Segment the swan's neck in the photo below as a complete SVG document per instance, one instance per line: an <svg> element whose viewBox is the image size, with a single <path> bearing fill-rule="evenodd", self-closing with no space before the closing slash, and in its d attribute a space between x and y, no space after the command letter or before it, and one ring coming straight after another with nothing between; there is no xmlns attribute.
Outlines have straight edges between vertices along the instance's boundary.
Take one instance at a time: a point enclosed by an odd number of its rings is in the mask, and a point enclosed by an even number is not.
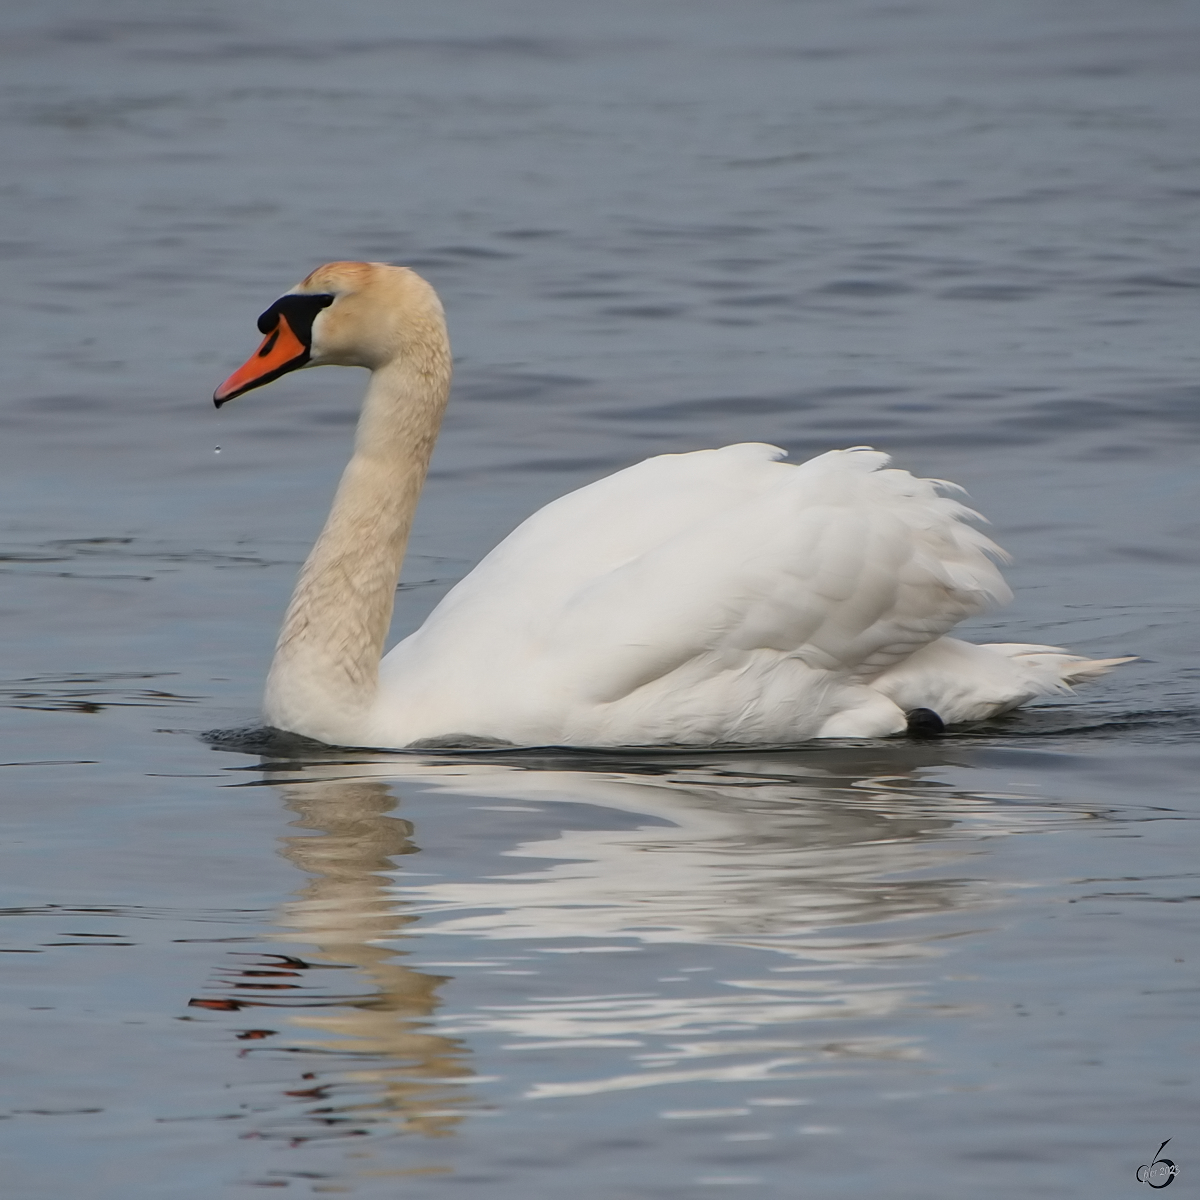
<svg viewBox="0 0 1200 1200"><path fill-rule="evenodd" d="M354 454L342 477L327 522L302 569L281 630L266 687L265 712L269 724L335 744L361 744L363 724L377 693L379 665L408 538L448 395L450 372L448 352L419 356L408 354L373 371L359 423Z"/></svg>

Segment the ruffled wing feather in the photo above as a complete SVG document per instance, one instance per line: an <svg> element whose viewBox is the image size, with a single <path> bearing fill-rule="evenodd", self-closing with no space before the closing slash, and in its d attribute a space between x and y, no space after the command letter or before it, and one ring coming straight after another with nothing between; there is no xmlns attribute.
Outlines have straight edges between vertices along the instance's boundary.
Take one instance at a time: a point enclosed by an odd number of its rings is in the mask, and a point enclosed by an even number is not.
<svg viewBox="0 0 1200 1200"><path fill-rule="evenodd" d="M782 450L751 444L648 460L555 501L528 519L448 595L422 628L385 658L380 683L412 725L418 710L445 731L496 733L506 724L530 738L532 729L572 724L586 708L633 704L644 688L654 692L656 725L661 729L674 675L693 693L682 706L722 704L714 677L767 672L786 659L853 685L868 682L1008 591L992 561L1000 551L967 521L976 516L932 482L887 467L887 456L865 448L831 452L796 467L778 462ZM722 714L690 712L687 720L712 729ZM739 688L730 687L727 702L737 710Z"/></svg>

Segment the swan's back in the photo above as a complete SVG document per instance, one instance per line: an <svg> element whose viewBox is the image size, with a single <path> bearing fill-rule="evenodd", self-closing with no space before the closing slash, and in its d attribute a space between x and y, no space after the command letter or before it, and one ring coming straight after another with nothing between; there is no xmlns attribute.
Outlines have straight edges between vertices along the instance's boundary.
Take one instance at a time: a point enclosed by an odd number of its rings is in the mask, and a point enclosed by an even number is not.
<svg viewBox="0 0 1200 1200"><path fill-rule="evenodd" d="M817 734L832 714L885 701L864 685L1008 591L992 560L999 550L966 521L975 515L939 491L938 483L886 468L887 456L867 449L834 451L794 467L776 447L748 444L650 459L558 499L532 516L491 552L443 601L422 627L383 660L376 717L380 745L387 729L405 730L405 742L454 732L524 743L624 744L652 742L793 741Z"/></svg>

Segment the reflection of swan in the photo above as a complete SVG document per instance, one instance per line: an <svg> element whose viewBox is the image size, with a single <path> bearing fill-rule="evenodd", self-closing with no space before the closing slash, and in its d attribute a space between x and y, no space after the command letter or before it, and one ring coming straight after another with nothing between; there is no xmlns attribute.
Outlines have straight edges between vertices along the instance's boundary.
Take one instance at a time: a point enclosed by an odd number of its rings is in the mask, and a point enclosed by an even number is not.
<svg viewBox="0 0 1200 1200"><path fill-rule="evenodd" d="M1080 815L1033 802L990 801L944 781L947 763L934 747L904 746L757 755L690 762L680 755L571 770L565 757L546 770L515 760L393 758L388 761L313 763L271 772L296 794L317 790L323 827L373 779L397 784L428 848L419 858L398 860L388 889L403 947L432 969L452 959L459 982L436 1021L439 1034L465 1037L486 1059L486 1074L519 1083L525 1096L549 1099L646 1088L694 1088L707 1082L754 1086L871 1060L899 1062L924 1055L911 1027L891 1024L929 986L927 961L952 949L977 921L963 915L1000 900L1003 891L961 869L981 837L1057 826ZM377 908L368 923L381 943L388 938L388 918ZM526 1049L554 1070L519 1066L510 1056ZM694 973L673 984L659 981L666 964ZM508 967L502 992L487 974ZM504 837L510 820L529 832Z"/></svg>
<svg viewBox="0 0 1200 1200"><path fill-rule="evenodd" d="M621 770L524 769L521 765L460 760L447 765L411 760L306 766L304 776L369 775L427 789L439 797L485 797L494 802L584 805L619 818L551 826L556 833L503 851L511 867L472 877L408 883L403 870L396 875L406 917L421 916L420 931L463 934L491 939L582 938L769 947L794 957L866 964L894 953L889 939L844 937L839 930L969 906L984 899L978 883L928 875L958 856L959 825L973 838L1045 826L1048 817L1037 807L981 803L973 795L921 779L915 769L944 762L914 749L902 755L837 755L737 758L693 767L662 765L654 775ZM905 941L904 954L920 953Z"/></svg>
<svg viewBox="0 0 1200 1200"><path fill-rule="evenodd" d="M382 874L392 866L392 859L413 849L407 838L411 826L387 814L396 804L382 781L315 782L284 786L288 806L300 816L298 825L323 836L302 835L285 838L283 855L313 877L298 898L285 905L281 921L296 931L285 938L319 948L309 959L354 967L371 979L377 990L351 997L320 1015L301 1015L292 1007L290 1023L333 1035L316 1043L328 1051L364 1057L372 1066L338 1073L342 1085L364 1085L375 1093L370 1103L346 1106L359 1121L380 1110L401 1119L404 1129L434 1136L451 1133L468 1098L458 1082L473 1074L463 1061L464 1048L459 1040L430 1032L429 1025L439 1002L435 991L446 979L414 970L397 957L397 950L376 944L376 939L393 938L414 918L399 913Z"/></svg>
<svg viewBox="0 0 1200 1200"><path fill-rule="evenodd" d="M919 875L956 855L943 839L953 822L940 812L905 812L904 781L892 780L846 799L846 782L817 769L774 779L770 763L745 763L738 774L724 779L708 771L674 773L662 779L590 772L473 771L437 784L438 790L522 801L567 801L635 815L639 823L615 828L571 828L512 849L514 873L450 882L412 883L400 889L408 912L426 917L422 929L494 939L627 938L643 943L692 943L770 947L803 960L867 964L896 952L889 940L839 935L839 929L931 913L980 901L976 885Z"/></svg>
<svg viewBox="0 0 1200 1200"><path fill-rule="evenodd" d="M475 736L522 744L581 745L787 743L814 737L876 737L904 731L907 710L930 709L948 723L985 718L1093 675L1122 659L1090 662L1045 646L975 646L941 637L957 623L1008 592L989 557L999 551L964 520L974 515L926 481L885 467L886 456L862 448L829 453L795 468L773 446L747 445L651 459L558 500L530 518L450 593L422 627L379 662L408 535L448 394L451 358L441 307L431 287L410 271L382 264L336 263L321 267L259 317L264 345L215 392L218 405L295 368L323 364L368 366L372 373L355 447L324 529L303 569L284 623L267 685L266 716L277 727L332 743L397 747L428 739Z"/></svg>

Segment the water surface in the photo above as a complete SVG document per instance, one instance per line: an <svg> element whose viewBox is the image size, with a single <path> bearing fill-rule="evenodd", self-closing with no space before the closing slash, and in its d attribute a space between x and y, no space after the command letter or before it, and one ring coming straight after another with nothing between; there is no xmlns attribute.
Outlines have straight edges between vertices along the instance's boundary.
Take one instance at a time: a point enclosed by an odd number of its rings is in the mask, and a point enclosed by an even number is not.
<svg viewBox="0 0 1200 1200"><path fill-rule="evenodd" d="M0 1089L5 1178L14 1197L204 1198L258 1187L369 1197L691 1197L731 1191L768 1197L1124 1196L1163 1137L1186 1179L1200 1164L1196 1137L1197 514L1200 21L1194 4L873 2L629 3L255 3L52 0L0 15L4 365L2 507L5 1059ZM917 472L960 481L1013 556L1014 606L975 621L967 634L1143 657L1096 688L932 744L829 745L748 754L387 756L202 739L202 731L250 725L286 596L347 454L362 377L346 370L299 374L214 413L206 397L257 343L254 316L316 263L364 257L412 264L443 294L457 354L455 392L405 570L394 633L401 637L514 523L554 496L652 453L759 439L807 454L869 442Z"/></svg>

